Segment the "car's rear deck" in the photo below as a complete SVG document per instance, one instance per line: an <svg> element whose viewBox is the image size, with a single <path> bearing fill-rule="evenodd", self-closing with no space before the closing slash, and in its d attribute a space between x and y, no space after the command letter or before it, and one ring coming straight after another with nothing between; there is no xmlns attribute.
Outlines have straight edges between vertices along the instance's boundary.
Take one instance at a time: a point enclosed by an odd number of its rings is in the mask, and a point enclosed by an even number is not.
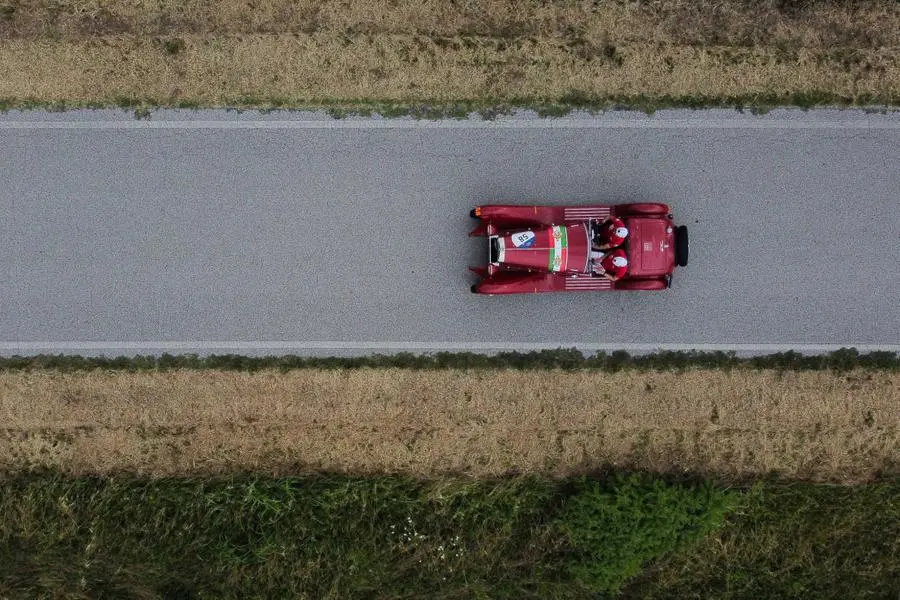
<svg viewBox="0 0 900 600"><path fill-rule="evenodd" d="M557 273L590 273L591 229L590 224L586 221L581 223L574 223L533 228L490 236L490 263L497 267L505 269Z"/></svg>

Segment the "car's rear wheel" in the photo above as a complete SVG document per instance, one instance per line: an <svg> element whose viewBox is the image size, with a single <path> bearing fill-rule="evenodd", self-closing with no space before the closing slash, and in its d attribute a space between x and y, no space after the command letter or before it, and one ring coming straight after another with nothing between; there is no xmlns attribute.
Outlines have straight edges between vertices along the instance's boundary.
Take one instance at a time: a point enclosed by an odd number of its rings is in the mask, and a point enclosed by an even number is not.
<svg viewBox="0 0 900 600"><path fill-rule="evenodd" d="M477 284L473 284L470 289L471 293L476 294L478 294Z"/></svg>
<svg viewBox="0 0 900 600"><path fill-rule="evenodd" d="M684 267L688 265L689 251L689 240L688 231L686 226L678 226L675 231L675 246L676 264L680 267Z"/></svg>

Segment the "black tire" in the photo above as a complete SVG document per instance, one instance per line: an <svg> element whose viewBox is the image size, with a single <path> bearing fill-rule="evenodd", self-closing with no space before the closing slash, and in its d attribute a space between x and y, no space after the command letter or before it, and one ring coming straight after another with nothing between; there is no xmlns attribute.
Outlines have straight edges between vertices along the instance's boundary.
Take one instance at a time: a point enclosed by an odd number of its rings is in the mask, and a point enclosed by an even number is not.
<svg viewBox="0 0 900 600"><path fill-rule="evenodd" d="M480 218L477 214L476 216L476 209L473 208L469 213L471 218L480 220Z"/></svg>
<svg viewBox="0 0 900 600"><path fill-rule="evenodd" d="M684 267L688 265L689 251L689 240L688 231L686 226L678 226L675 231L675 248L676 264L680 267Z"/></svg>
<svg viewBox="0 0 900 600"><path fill-rule="evenodd" d="M477 284L473 284L470 289L472 294L476 294L480 293L477 291Z"/></svg>
<svg viewBox="0 0 900 600"><path fill-rule="evenodd" d="M499 262L499 244L496 238L491 238L490 243L489 258L491 263Z"/></svg>

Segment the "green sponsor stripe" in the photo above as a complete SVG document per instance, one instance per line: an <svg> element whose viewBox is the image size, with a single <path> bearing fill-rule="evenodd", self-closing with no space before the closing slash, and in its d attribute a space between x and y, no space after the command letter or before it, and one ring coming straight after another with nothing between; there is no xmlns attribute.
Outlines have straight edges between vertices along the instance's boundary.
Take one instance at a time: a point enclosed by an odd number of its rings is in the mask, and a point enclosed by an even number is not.
<svg viewBox="0 0 900 600"><path fill-rule="evenodd" d="M548 270L553 271L555 270L555 264L558 252L561 257L561 251L565 246L565 230L563 227L555 226L551 228L550 233L552 242L552 246L550 250L550 257ZM555 233L560 232L560 237L558 240Z"/></svg>

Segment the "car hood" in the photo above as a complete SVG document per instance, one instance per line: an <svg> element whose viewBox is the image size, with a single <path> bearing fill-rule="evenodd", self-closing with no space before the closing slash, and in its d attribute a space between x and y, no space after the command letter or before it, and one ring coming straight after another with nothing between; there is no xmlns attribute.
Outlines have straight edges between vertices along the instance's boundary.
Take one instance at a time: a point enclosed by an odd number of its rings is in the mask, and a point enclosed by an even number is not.
<svg viewBox="0 0 900 600"><path fill-rule="evenodd" d="M675 266L674 226L669 219L636 217L626 219L626 226L629 230L628 242L629 268L629 276L655 276L671 274Z"/></svg>

